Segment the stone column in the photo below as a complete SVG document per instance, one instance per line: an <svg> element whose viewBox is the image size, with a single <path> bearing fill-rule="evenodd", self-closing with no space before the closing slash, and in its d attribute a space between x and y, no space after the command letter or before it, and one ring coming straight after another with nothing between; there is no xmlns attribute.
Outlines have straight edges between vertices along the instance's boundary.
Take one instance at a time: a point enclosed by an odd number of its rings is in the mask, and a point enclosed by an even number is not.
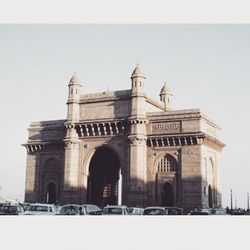
<svg viewBox="0 0 250 250"><path fill-rule="evenodd" d="M66 124L67 132L66 138L64 140L65 145L64 172L64 201L72 203L73 202L78 202L79 198L79 190L78 179L79 157L79 139L73 124Z"/></svg>
<svg viewBox="0 0 250 250"><path fill-rule="evenodd" d="M147 157L146 133L146 122L137 120L135 121L131 121L131 134L129 135L130 145L130 191L128 197L128 203L134 206L143 206L146 202L146 191Z"/></svg>

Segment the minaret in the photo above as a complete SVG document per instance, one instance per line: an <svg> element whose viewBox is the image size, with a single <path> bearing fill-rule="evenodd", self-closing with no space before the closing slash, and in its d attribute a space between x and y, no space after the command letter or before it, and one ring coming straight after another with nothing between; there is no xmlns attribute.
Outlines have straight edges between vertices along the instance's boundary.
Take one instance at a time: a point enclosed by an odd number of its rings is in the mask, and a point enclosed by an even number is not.
<svg viewBox="0 0 250 250"><path fill-rule="evenodd" d="M135 93L143 93L144 91L144 81L146 78L144 74L140 68L138 63L137 65L133 72L131 77L132 85L132 94Z"/></svg>
<svg viewBox="0 0 250 250"><path fill-rule="evenodd" d="M160 101L162 101L165 105L165 110L168 111L166 110L171 110L171 99L173 95L170 92L169 88L167 86L166 81L165 83L161 90L160 95Z"/></svg>
<svg viewBox="0 0 250 250"><path fill-rule="evenodd" d="M144 74L140 68L138 63L132 74L131 79L131 84L132 104L131 116L140 117L145 117L145 103L144 86L144 82L146 78Z"/></svg>
<svg viewBox="0 0 250 250"><path fill-rule="evenodd" d="M146 126L147 122L146 115L146 99L144 91L144 84L145 76L138 64L137 65L132 74L131 79L131 113L129 118L130 126L130 132L128 136L129 140L130 173L130 185L128 193L128 204L134 206L138 205L142 207L146 204L146 189L145 182L146 184L147 162L147 147L146 142L147 138L146 133Z"/></svg>
<svg viewBox="0 0 250 250"><path fill-rule="evenodd" d="M68 107L67 120L70 121L79 121L80 115L79 109L80 95L80 89L82 86L79 78L75 73L71 79L68 85L69 89L68 97L68 101L67 103Z"/></svg>
<svg viewBox="0 0 250 250"><path fill-rule="evenodd" d="M67 106L68 104L67 120L64 124L66 131L66 135L64 141L65 145L64 160L65 164L64 165L64 192L65 202L71 201L78 202L78 197L75 191L78 187L79 155L79 147L80 141L75 127L75 123L79 122L80 116L80 90L81 86L79 77L75 73L68 84L69 89Z"/></svg>

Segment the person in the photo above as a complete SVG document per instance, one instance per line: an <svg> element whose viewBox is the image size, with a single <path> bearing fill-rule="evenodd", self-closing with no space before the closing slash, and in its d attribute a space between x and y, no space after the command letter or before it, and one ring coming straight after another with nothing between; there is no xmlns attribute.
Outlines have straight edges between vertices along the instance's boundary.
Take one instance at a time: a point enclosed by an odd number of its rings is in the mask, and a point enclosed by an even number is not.
<svg viewBox="0 0 250 250"><path fill-rule="evenodd" d="M83 210L82 212L82 207L79 207L79 213L80 215L84 215Z"/></svg>

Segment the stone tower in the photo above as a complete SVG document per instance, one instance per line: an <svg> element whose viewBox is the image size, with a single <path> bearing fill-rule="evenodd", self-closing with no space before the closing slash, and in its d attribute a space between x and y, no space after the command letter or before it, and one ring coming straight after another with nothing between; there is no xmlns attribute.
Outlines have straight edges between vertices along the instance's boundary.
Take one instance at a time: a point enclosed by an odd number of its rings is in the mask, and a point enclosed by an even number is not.
<svg viewBox="0 0 250 250"><path fill-rule="evenodd" d="M77 201L75 189L77 189L78 185L78 177L79 155L79 146L80 142L75 126L75 122L79 122L80 114L80 91L81 85L79 77L75 73L68 84L69 89L67 106L68 104L67 116L67 120L64 125L66 129L66 136L64 140L65 146L65 151L64 158L65 156L64 169L64 188L65 196L66 200L73 200Z"/></svg>
<svg viewBox="0 0 250 250"><path fill-rule="evenodd" d="M138 64L137 65L132 74L131 79L131 115L129 119L130 125L130 132L129 136L130 144L130 194L129 199L133 203L143 205L145 202L145 192L146 174L147 164L146 127L147 122L146 115L146 99L144 91L144 84L145 76Z"/></svg>

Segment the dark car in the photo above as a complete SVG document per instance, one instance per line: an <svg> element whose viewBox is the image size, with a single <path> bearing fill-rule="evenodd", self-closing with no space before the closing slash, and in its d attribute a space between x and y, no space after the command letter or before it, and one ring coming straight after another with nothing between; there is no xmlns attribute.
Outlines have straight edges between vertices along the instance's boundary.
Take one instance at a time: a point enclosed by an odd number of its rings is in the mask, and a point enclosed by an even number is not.
<svg viewBox="0 0 250 250"><path fill-rule="evenodd" d="M169 215L184 215L185 213L184 214L184 209L179 207L164 207L166 211L166 214Z"/></svg>
<svg viewBox="0 0 250 250"><path fill-rule="evenodd" d="M166 211L164 207L146 207L143 212L143 215L166 215Z"/></svg>
<svg viewBox="0 0 250 250"><path fill-rule="evenodd" d="M190 212L190 215L209 215L209 213L205 211L194 211Z"/></svg>
<svg viewBox="0 0 250 250"><path fill-rule="evenodd" d="M0 215L22 215L24 212L24 210L22 206L18 205L3 205L0 210Z"/></svg>

